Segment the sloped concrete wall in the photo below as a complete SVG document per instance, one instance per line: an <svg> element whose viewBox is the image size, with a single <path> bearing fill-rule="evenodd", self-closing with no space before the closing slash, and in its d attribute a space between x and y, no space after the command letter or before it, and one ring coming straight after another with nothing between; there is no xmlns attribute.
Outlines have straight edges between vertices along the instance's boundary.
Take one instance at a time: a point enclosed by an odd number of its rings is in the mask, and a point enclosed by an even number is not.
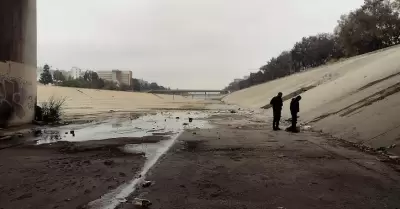
<svg viewBox="0 0 400 209"><path fill-rule="evenodd" d="M362 143L375 147L389 146L400 142L400 47L393 47L382 51L360 56L338 63L321 67L236 92L224 98L224 102L236 104L247 107L258 108L262 107L269 103L270 99L280 91L285 95L295 96L300 89L310 88L308 91L301 93L302 97L300 112L300 122L312 124L313 128L353 142ZM289 118L289 100L284 103L283 118ZM266 114L273 114L268 109Z"/></svg>

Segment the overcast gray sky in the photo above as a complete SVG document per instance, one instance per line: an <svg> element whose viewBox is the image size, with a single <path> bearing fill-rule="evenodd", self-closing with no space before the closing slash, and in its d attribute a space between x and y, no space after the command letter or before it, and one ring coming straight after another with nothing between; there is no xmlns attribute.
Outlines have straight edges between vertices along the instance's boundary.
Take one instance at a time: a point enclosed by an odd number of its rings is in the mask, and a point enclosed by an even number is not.
<svg viewBox="0 0 400 209"><path fill-rule="evenodd" d="M256 70L272 57L278 55L281 51L289 49L304 36L312 35L322 32L332 32L340 16L360 6L364 0L193 0L38 0L38 61L40 65L47 63L54 67L67 70L74 66L85 69L104 70L119 69L132 71L135 78L141 78L174 88L198 88L217 89L222 88L235 78L240 78Z"/></svg>

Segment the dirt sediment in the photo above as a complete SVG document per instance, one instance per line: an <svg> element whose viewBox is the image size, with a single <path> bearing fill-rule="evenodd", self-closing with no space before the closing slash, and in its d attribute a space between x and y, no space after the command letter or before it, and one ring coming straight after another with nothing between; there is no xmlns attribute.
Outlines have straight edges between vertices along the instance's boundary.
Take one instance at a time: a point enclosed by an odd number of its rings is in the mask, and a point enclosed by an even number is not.
<svg viewBox="0 0 400 209"><path fill-rule="evenodd" d="M85 142L59 142L48 144L39 145L27 144L22 144L0 150L0 192L1 208L78 208L83 207L89 202L99 198L104 194L126 182L131 181L140 170L146 160L143 153L125 153L120 148L127 144L136 144L146 141L146 143L155 143L165 139L166 136L157 135L135 138L114 139Z"/></svg>

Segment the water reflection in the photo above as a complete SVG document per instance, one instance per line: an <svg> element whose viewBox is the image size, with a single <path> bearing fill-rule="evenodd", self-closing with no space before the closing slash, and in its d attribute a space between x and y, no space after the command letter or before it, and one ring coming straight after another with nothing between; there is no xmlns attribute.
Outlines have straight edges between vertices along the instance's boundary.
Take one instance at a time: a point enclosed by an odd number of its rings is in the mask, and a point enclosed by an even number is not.
<svg viewBox="0 0 400 209"><path fill-rule="evenodd" d="M71 125L54 128L50 128L43 131L41 135L34 138L37 140L37 144L53 143L59 141L69 141L74 142L94 140L102 140L111 138L130 137L141 137L156 134L161 134L166 133L170 135L178 133L184 129L197 128L202 128L208 123L201 119L207 117L207 114L202 112L193 111L191 112L161 112L153 114L148 114L132 120L130 119L114 119L105 121L101 123L96 123L80 125Z"/></svg>

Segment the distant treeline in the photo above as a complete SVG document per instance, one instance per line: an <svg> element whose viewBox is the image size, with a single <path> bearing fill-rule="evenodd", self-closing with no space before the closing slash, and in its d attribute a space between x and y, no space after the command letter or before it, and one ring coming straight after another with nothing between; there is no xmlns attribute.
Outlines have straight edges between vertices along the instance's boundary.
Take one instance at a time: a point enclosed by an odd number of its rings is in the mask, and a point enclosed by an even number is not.
<svg viewBox="0 0 400 209"><path fill-rule="evenodd" d="M296 43L291 50L282 52L280 55L269 60L266 65L262 66L257 73L251 73L248 79L243 80L239 82L232 82L225 89L231 91L235 91L246 88L269 81L332 62L381 49L391 46L396 45L400 43L400 0L365 0L364 4L359 8L346 15L342 15L333 33L324 33L313 36L303 37L302 40Z"/></svg>
<svg viewBox="0 0 400 209"><path fill-rule="evenodd" d="M100 78L96 72L92 71L86 71L83 76L76 79L70 77L66 78L61 71L57 70L53 72L53 76L50 72L50 67L46 64L43 68L43 72L41 73L39 82L43 84L52 84L57 86L70 87L82 88L101 89L107 90L130 91L134 91L138 92L140 91L145 92L151 90L163 90L168 89L155 83L156 82L150 83L138 79L132 78L131 86L121 83L120 84L112 81L105 80Z"/></svg>

